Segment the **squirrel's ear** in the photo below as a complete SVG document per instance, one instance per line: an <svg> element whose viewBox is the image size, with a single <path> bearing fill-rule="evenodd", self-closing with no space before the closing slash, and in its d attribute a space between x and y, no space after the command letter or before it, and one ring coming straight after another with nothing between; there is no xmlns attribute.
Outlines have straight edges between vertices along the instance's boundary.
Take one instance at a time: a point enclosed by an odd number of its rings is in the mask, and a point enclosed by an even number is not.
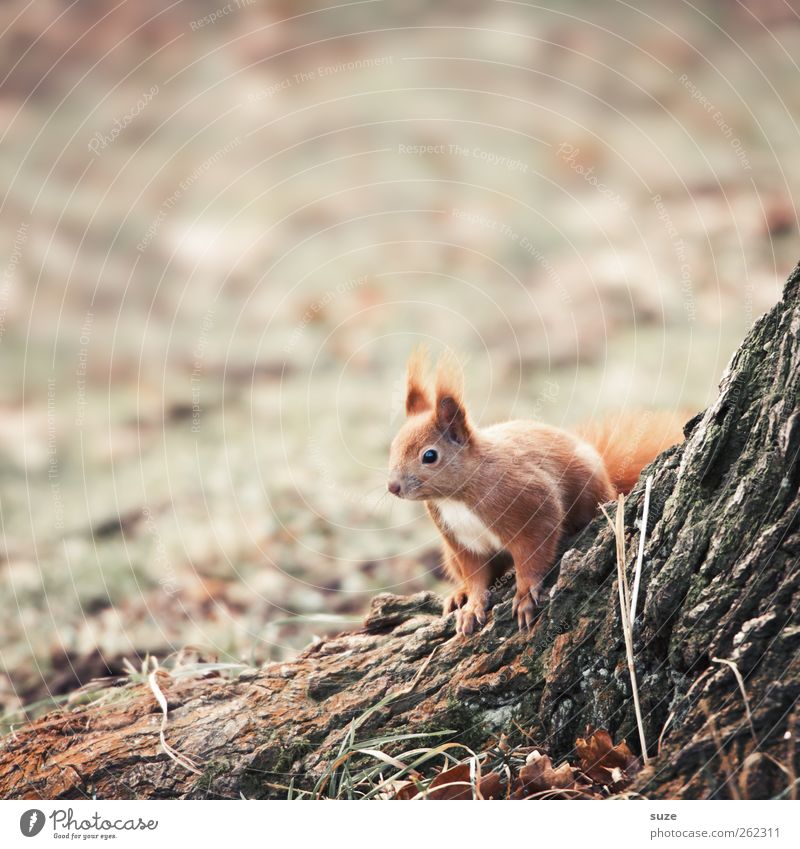
<svg viewBox="0 0 800 849"><path fill-rule="evenodd" d="M452 442L463 445L469 441L470 435L470 430L463 404L451 395L437 396L436 414L438 427Z"/></svg>
<svg viewBox="0 0 800 849"><path fill-rule="evenodd" d="M431 401L425 386L425 375L427 360L427 352L423 346L419 346L412 354L407 365L407 376L406 411L407 415L413 415L431 409Z"/></svg>
<svg viewBox="0 0 800 849"><path fill-rule="evenodd" d="M437 426L450 440L459 444L466 444L470 437L470 428L463 400L463 378L461 368L455 356L448 351L441 358L438 363L436 381L436 412Z"/></svg>

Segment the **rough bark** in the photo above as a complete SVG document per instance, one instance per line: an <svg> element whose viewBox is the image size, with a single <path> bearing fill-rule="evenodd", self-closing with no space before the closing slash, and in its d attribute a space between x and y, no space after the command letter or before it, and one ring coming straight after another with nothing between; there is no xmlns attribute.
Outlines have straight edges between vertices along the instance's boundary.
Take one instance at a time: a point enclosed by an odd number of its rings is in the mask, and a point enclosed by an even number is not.
<svg viewBox="0 0 800 849"><path fill-rule="evenodd" d="M604 519L597 519L571 546L531 633L519 634L510 614L512 583L493 589L498 600L487 628L471 638L455 638L453 618L441 619L441 600L430 594L376 597L362 630L323 640L292 661L249 671L237 678L180 679L161 674L158 680L169 701L168 743L201 766L199 776L166 755L158 740L161 713L146 682L115 687L101 702L53 712L4 739L0 748L0 797L15 797L273 797L286 795L280 786L310 787L335 756L353 720L359 721L357 740L396 730L427 733L453 729L453 738L478 750L503 731L513 738L521 728L556 759L572 756L575 739L588 725L605 728L637 749L638 741L619 613L613 536ZM652 767L640 774L635 789L651 798L770 797L786 792L799 766L794 745L800 678L799 570L800 397L800 268L789 279L781 303L756 323L723 376L718 401L686 426L687 441L658 458L648 471L654 476L638 618L635 627L636 666ZM625 521L627 564L635 561L643 494L641 481L627 502ZM732 667L715 659L731 661L742 675L753 725Z"/></svg>

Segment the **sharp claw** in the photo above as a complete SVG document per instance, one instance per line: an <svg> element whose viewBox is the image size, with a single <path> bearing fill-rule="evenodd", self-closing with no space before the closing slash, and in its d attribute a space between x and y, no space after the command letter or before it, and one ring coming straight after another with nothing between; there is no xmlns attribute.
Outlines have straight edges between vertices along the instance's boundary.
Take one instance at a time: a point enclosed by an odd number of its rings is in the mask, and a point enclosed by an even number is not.
<svg viewBox="0 0 800 849"><path fill-rule="evenodd" d="M443 615L446 616L453 612L458 610L466 604L467 598L463 591L456 591L445 599L443 606Z"/></svg>
<svg viewBox="0 0 800 849"><path fill-rule="evenodd" d="M533 626L536 616L536 611L539 595L538 588L531 587L525 592L515 595L512 604L512 616L516 617L519 630L530 630Z"/></svg>
<svg viewBox="0 0 800 849"><path fill-rule="evenodd" d="M456 609L456 634L470 635L481 629L486 623L488 619L488 601L485 599L476 599L471 603L467 600L466 606Z"/></svg>

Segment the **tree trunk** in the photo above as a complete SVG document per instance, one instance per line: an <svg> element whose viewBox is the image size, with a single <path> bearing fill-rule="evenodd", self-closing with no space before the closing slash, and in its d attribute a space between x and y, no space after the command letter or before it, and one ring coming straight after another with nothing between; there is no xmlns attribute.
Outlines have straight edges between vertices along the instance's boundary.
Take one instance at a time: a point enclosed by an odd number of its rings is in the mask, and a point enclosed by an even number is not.
<svg viewBox="0 0 800 849"><path fill-rule="evenodd" d="M132 681L100 691L100 699L49 714L7 736L0 747L0 797L98 798L229 797L283 797L289 784L307 791L337 756L354 723L356 742L394 732L428 734L438 743L450 738L479 751L504 732L512 739L523 732L556 760L570 757L586 726L603 727L638 751L639 742L620 618L613 533L602 516L582 533L562 559L558 578L530 633L519 634L510 612L513 581L493 589L497 603L488 627L472 638L454 637L454 617L441 618L441 600L428 592L406 598L385 595L375 598L362 630L321 641L290 662L273 664L230 679L215 673L201 679L158 672L155 680L169 702L166 742L180 755L171 758L159 740L162 712L148 683ZM645 738L653 765L640 773L633 789L651 798L766 797L791 794L799 765L795 745L800 674L799 572L800 542L800 413L800 268L789 279L781 303L756 323L723 377L717 402L686 426L687 442L661 455L649 469L653 482L634 645ZM625 550L629 571L636 558L644 489L641 481L627 501Z"/></svg>

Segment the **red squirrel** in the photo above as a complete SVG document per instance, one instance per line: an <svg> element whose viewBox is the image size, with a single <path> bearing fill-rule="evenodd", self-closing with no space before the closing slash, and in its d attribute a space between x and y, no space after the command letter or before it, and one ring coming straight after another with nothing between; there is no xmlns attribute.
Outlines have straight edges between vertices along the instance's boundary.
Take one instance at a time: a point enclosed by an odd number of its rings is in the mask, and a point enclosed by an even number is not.
<svg viewBox="0 0 800 849"><path fill-rule="evenodd" d="M512 610L521 630L531 627L545 576L555 563L561 541L585 527L595 517L599 505L632 488L645 465L681 438L675 417L646 413L637 420L646 422L647 428L610 423L582 431L582 436L529 420L510 421L479 428L470 421L464 404L462 374L452 354L440 358L432 393L425 383L426 354L420 349L408 361L405 405L407 418L391 445L388 491L400 499L423 500L442 537L445 570L458 587L445 603L444 615L456 612L456 633L470 635L486 623L491 600L490 586L513 564L517 578Z"/></svg>

